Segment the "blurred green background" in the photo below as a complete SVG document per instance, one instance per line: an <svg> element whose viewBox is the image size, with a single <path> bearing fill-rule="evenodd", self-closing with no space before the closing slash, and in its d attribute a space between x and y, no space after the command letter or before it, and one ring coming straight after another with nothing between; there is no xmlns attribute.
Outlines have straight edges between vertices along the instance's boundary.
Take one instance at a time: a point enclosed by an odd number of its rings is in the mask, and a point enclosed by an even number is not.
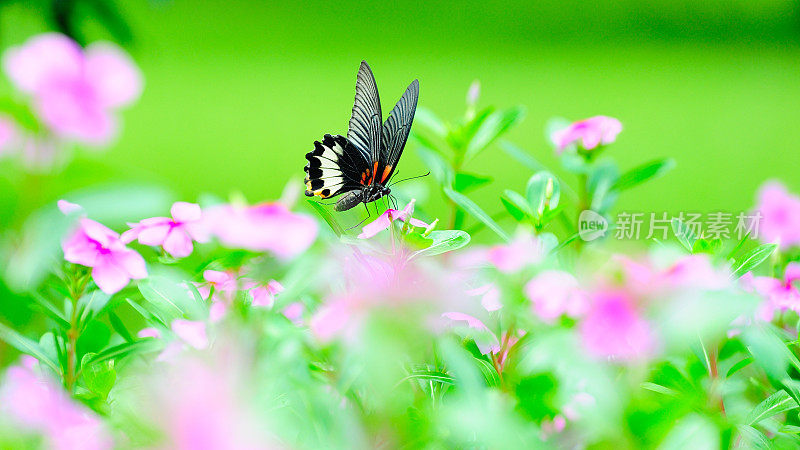
<svg viewBox="0 0 800 450"><path fill-rule="evenodd" d="M623 196L618 209L650 211L738 211L752 207L755 189L765 178L780 178L798 191L800 124L800 3L787 0L671 0L582 2L577 0L449 2L306 1L302 2L228 1L121 1L77 0L54 2L72 7L75 12L62 24L87 40L116 38L131 52L147 77L142 100L124 114L124 135L109 151L95 154L84 150L62 174L46 179L43 199L54 200L64 192L99 182L118 179L150 180L169 186L188 201L205 191L224 196L238 189L251 201L277 198L288 178L303 176L304 155L324 133L345 133L354 94L355 76L360 59L366 59L374 70L387 113L412 78L421 80L420 105L452 120L463 114L465 91L474 78L482 82L480 105L526 105L528 117L506 137L552 167L558 165L542 134L546 121L554 116L578 119L602 113L620 118L626 128L610 152L624 169L660 157L673 156L679 165L671 174ZM4 48L57 25L51 1L6 1L0 4L0 42ZM522 189L530 172L496 148L480 155L466 170L494 176L496 182L474 194L476 199L490 214L502 210L496 195L504 188ZM408 148L399 168L407 176L426 171L413 149ZM19 205L18 214L35 205ZM433 209L442 200L433 194Z"/></svg>

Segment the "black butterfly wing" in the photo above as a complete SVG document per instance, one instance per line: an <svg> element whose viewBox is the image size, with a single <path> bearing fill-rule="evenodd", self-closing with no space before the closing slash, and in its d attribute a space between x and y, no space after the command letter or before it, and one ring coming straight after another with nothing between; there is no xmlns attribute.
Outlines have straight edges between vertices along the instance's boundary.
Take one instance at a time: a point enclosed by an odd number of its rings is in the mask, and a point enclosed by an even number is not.
<svg viewBox="0 0 800 450"><path fill-rule="evenodd" d="M389 115L382 127L381 149L377 181L382 184L387 183L395 169L406 143L414 117L419 95L419 81L415 79L408 87Z"/></svg>
<svg viewBox="0 0 800 450"><path fill-rule="evenodd" d="M381 125L382 117L380 101L375 79L369 66L366 62L362 60L357 76L355 100L349 124L347 139L370 159L372 172L377 168L374 164L379 160L381 145Z"/></svg>
<svg viewBox="0 0 800 450"><path fill-rule="evenodd" d="M343 136L326 134L322 142L316 141L314 150L306 154L307 163L305 169L306 196L318 196L324 199L332 197L345 192L362 189L364 174L370 167L370 162L364 154Z"/></svg>

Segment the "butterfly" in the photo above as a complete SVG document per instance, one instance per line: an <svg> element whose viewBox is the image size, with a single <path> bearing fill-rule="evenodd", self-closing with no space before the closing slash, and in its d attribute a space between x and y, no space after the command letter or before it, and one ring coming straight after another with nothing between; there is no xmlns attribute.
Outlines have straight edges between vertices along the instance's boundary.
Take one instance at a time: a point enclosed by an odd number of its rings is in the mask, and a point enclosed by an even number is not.
<svg viewBox="0 0 800 450"><path fill-rule="evenodd" d="M306 154L305 179L306 188L305 195L311 197L315 196L325 199L344 194L336 203L334 210L346 211L361 203L367 204L390 194L391 190L387 185L393 174L406 143L413 120L419 95L419 80L412 81L390 113L386 121L382 122L381 106L375 79L368 64L362 60L357 76L355 100L346 136L326 134L321 142L315 141L314 150Z"/></svg>

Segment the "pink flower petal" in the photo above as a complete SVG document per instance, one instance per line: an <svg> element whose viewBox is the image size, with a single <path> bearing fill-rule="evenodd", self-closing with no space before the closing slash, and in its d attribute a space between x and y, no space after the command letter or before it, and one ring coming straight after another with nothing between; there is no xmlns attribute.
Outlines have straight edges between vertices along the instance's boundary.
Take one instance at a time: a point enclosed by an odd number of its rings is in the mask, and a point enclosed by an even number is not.
<svg viewBox="0 0 800 450"><path fill-rule="evenodd" d="M181 223L199 221L201 218L201 208L196 204L185 202L177 202L172 205L170 212L175 221Z"/></svg>
<svg viewBox="0 0 800 450"><path fill-rule="evenodd" d="M147 277L147 272L144 258L137 252L131 249L126 248L126 249L114 252L113 255L116 261L128 274L133 279L142 279Z"/></svg>
<svg viewBox="0 0 800 450"><path fill-rule="evenodd" d="M28 93L34 93L51 77L55 75L60 76L77 77L81 72L83 65L82 51L76 43L64 35L57 33L45 33L28 40L23 46L9 48L3 56L3 64L5 71L14 84L21 90Z"/></svg>
<svg viewBox="0 0 800 450"><path fill-rule="evenodd" d="M130 104L139 98L142 92L143 83L142 74L128 54L114 44L106 42L97 42L88 46L85 53L85 63L86 77L97 93L97 100L104 108L116 108Z"/></svg>
<svg viewBox="0 0 800 450"><path fill-rule="evenodd" d="M174 227L169 233L163 243L163 247L165 251L175 258L182 258L190 255L193 250L193 246L191 238L183 231L182 227Z"/></svg>
<svg viewBox="0 0 800 450"><path fill-rule="evenodd" d="M160 338L161 334L159 330L155 328L149 327L148 328L144 328L137 333L138 338L145 338L149 337L154 338Z"/></svg>
<svg viewBox="0 0 800 450"><path fill-rule="evenodd" d="M171 328L174 333L185 342L196 349L205 349L208 345L208 339L206 331L206 323L199 321L193 321L182 319L174 319L171 325Z"/></svg>
<svg viewBox="0 0 800 450"><path fill-rule="evenodd" d="M137 230L137 237L140 244L154 246L162 245L166 239L172 227L168 222L150 226L143 225L139 225L134 228Z"/></svg>
<svg viewBox="0 0 800 450"><path fill-rule="evenodd" d="M59 209L63 214L68 215L72 213L78 212L82 211L82 207L76 204L67 201L62 199L63 200L58 200L57 205Z"/></svg>
<svg viewBox="0 0 800 450"><path fill-rule="evenodd" d="M100 289L107 294L114 294L126 286L130 280L130 276L123 268L116 264L115 259L109 256L100 256L92 271L92 278Z"/></svg>

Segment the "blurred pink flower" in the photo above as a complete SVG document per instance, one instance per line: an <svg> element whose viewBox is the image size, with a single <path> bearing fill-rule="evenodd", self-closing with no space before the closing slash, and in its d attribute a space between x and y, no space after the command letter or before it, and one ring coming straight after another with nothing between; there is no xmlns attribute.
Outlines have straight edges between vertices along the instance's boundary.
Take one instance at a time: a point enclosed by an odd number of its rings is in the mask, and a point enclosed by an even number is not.
<svg viewBox="0 0 800 450"><path fill-rule="evenodd" d="M91 411L79 403L72 400L56 382L35 373L35 359L26 356L23 364L10 367L6 372L0 391L0 413L24 430L41 433L47 441L47 447L58 450L88 450L112 448L112 441L99 418Z"/></svg>
<svg viewBox="0 0 800 450"><path fill-rule="evenodd" d="M107 294L112 294L117 292L127 285L131 279L141 279L146 277L147 273L144 259L134 250L127 248L117 233L99 223L85 217L80 217L77 228L61 243L65 260L92 268L92 278L100 289Z"/></svg>
<svg viewBox="0 0 800 450"><path fill-rule="evenodd" d="M176 319L172 321L171 326L172 331L184 342L195 349L205 349L208 345L208 337L205 323L201 321L193 321L182 319Z"/></svg>
<svg viewBox="0 0 800 450"><path fill-rule="evenodd" d="M20 143L20 134L16 122L10 117L4 114L0 114L0 157L10 153L17 148Z"/></svg>
<svg viewBox="0 0 800 450"><path fill-rule="evenodd" d="M551 135L551 139L560 152L570 145L579 142L582 148L586 150L591 150L595 148L599 145L605 145L613 143L616 139L617 135L622 131L622 125L619 120L606 116L597 116L575 122L563 129L555 132Z"/></svg>
<svg viewBox="0 0 800 450"><path fill-rule="evenodd" d="M543 256L544 251L541 243L536 236L526 233L519 233L511 243L491 247L486 254L486 259L500 271L506 273L512 273L517 272L529 265L540 262Z"/></svg>
<svg viewBox="0 0 800 450"><path fill-rule="evenodd" d="M201 242L207 242L209 237L202 220L200 205L183 202L177 202L172 205L170 212L173 218L163 217L155 217L146 219L134 224L128 224L132 228L122 234L122 240L127 243L137 239L140 244L152 246L162 246L165 251L175 258L182 258L190 255L193 250L193 241Z"/></svg>
<svg viewBox="0 0 800 450"><path fill-rule="evenodd" d="M283 286L276 280L271 280L266 284L262 284L249 280L244 282L243 289L248 290L252 298L252 305L255 306L271 308L274 303L276 295L284 290Z"/></svg>
<svg viewBox="0 0 800 450"><path fill-rule="evenodd" d="M777 181L771 181L764 184L759 191L756 212L760 213L761 219L758 225L758 237L762 242L773 243L778 243L782 250L795 246L800 245L800 198L789 193L783 184Z"/></svg>
<svg viewBox="0 0 800 450"><path fill-rule="evenodd" d="M151 327L141 329L137 334L137 337L142 338L160 338L161 334L159 330L155 328Z"/></svg>
<svg viewBox="0 0 800 450"><path fill-rule="evenodd" d="M535 314L546 323L554 323L560 316L565 315L574 318L581 316L588 307L588 301L585 294L579 286L577 279L569 273L558 270L547 270L540 273L525 285L525 292L527 297L532 303L532 307Z"/></svg>
<svg viewBox="0 0 800 450"><path fill-rule="evenodd" d="M297 325L303 325L303 316L305 309L305 305L301 302L293 302L288 305L282 310L282 314L288 319L292 322Z"/></svg>
<svg viewBox="0 0 800 450"><path fill-rule="evenodd" d="M411 217L413 213L415 200L412 199L403 210L388 209L375 220L362 228L362 232L358 236L359 239L367 239L373 237L381 231L388 229L391 225L392 220L403 222L408 218L410 224L417 227L427 228L428 224L420 220Z"/></svg>
<svg viewBox="0 0 800 450"><path fill-rule="evenodd" d="M280 203L263 203L255 206L222 205L210 208L203 212L209 229L225 246L255 251L268 251L283 259L290 259L304 252L316 239L318 228L317 222L308 215L293 213Z"/></svg>
<svg viewBox="0 0 800 450"><path fill-rule="evenodd" d="M490 312L500 310L503 306L500 301L501 293L495 283L487 283L487 284L465 291L465 294L472 296L481 296L481 304L483 308Z"/></svg>
<svg viewBox="0 0 800 450"><path fill-rule="evenodd" d="M614 255L612 259L621 268L623 277L621 281L625 290L634 295L641 297L657 297L681 291L698 290L719 290L731 286L730 274L727 270L715 267L708 254L695 254L682 257L663 267L658 267L647 258L636 260L623 255Z"/></svg>
<svg viewBox="0 0 800 450"><path fill-rule="evenodd" d="M790 310L800 313L800 290L794 285L795 281L800 280L800 263L792 262L787 265L782 279L764 276L754 276L749 272L739 280L745 290L757 293L763 300L757 311L757 317L767 322L772 320L776 312L783 312Z"/></svg>
<svg viewBox="0 0 800 450"><path fill-rule="evenodd" d="M501 349L501 344L493 332L480 320L472 316L458 312L446 312L441 316L455 322L465 322L468 328L477 331L472 337L482 354L498 353Z"/></svg>
<svg viewBox="0 0 800 450"><path fill-rule="evenodd" d="M32 96L37 115L54 133L60 137L92 145L104 145L109 143L116 134L117 122L115 110L133 102L140 96L142 88L142 76L135 64L123 50L111 43L93 43L84 50L68 37L55 33L46 33L34 37L21 46L9 48L3 58L4 69L17 88Z"/></svg>
<svg viewBox="0 0 800 450"><path fill-rule="evenodd" d="M656 349L656 337L649 323L640 316L632 300L624 292L599 292L593 295L589 311L583 319L580 325L580 333L584 346L589 353L597 357L621 360L639 360L652 355Z"/></svg>

